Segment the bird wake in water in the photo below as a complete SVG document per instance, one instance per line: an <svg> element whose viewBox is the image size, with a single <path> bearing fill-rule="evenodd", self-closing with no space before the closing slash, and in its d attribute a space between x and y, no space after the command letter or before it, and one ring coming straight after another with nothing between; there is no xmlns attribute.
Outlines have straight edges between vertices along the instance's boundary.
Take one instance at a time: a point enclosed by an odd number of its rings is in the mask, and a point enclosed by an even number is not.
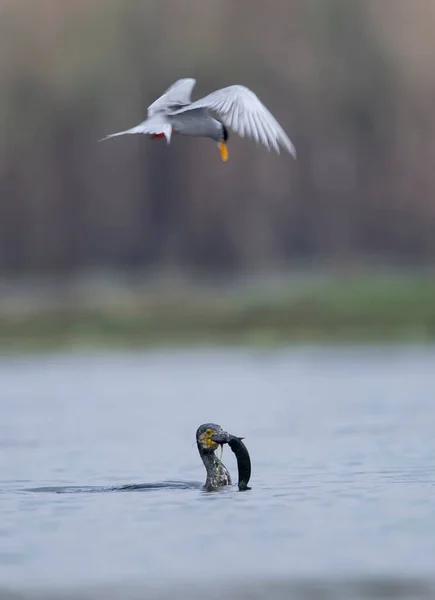
<svg viewBox="0 0 435 600"><path fill-rule="evenodd" d="M251 466L249 454L241 438L232 435L223 430L221 426L213 423L209 423L200 426L196 433L196 442L199 453L205 467L207 475L205 484L193 481L186 481L170 480L152 483L130 484L119 486L49 486L25 489L26 492L55 493L59 494L86 493L121 492L133 491L142 492L164 489L185 490L202 489L206 491L216 491L232 484L230 473L222 462L223 445L228 444L236 456L238 465L238 486L240 491L249 490L248 484L251 474ZM216 456L215 451L221 447L220 459Z"/></svg>

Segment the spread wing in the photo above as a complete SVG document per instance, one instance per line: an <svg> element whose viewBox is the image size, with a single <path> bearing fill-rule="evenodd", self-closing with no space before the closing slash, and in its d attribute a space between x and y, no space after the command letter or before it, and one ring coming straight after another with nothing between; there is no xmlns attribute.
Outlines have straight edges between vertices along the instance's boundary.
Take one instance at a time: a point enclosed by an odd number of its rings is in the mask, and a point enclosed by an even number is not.
<svg viewBox="0 0 435 600"><path fill-rule="evenodd" d="M172 107L178 107L188 105L191 100L191 94L196 82L196 80L192 78L187 78L178 80L168 88L168 90L148 107L148 117L151 117L157 113L165 112Z"/></svg>
<svg viewBox="0 0 435 600"><path fill-rule="evenodd" d="M296 158L296 152L294 146L282 128L270 112L250 89L239 85L234 85L216 91L184 107L179 108L170 112L171 115L178 114L199 108L203 108L215 111L224 124L231 128L242 137L249 136L262 143L270 150L271 145L279 154L279 144Z"/></svg>

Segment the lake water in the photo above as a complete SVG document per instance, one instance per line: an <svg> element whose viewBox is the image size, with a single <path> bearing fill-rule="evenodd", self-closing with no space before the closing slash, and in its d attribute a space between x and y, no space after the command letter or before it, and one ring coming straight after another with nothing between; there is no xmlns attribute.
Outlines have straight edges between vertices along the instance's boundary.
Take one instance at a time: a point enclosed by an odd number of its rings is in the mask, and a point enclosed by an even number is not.
<svg viewBox="0 0 435 600"><path fill-rule="evenodd" d="M330 348L326 347L269 351L230 349L176 350L151 353L61 354L0 358L0 587L13 590L88 590L109 584L115 597L127 598L127 590L152 585L161 591L183 581L205 586L208 598L223 598L222 584L241 584L248 597L282 597L271 592L276 582L327 580L373 581L386 576L390 597L408 597L406 587L397 586L398 595L390 594L394 580L409 577L421 583L434 577L435 555L435 348ZM206 474L194 443L196 427L210 421L219 423L231 433L244 437L252 459L251 491L241 493L235 488L208 494L200 489ZM120 485L166 482L168 486L125 492L109 490ZM236 461L228 447L222 458L237 482ZM370 587L361 597L378 597ZM290 597L286 583L279 593ZM359 597L348 589L343 597ZM112 590L123 589L121 596Z"/></svg>

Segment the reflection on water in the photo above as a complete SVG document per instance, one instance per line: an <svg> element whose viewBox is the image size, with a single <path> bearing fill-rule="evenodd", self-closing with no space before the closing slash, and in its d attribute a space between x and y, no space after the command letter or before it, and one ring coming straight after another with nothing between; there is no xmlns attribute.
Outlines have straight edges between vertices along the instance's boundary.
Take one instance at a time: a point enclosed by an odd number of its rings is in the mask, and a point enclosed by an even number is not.
<svg viewBox="0 0 435 600"><path fill-rule="evenodd" d="M0 442L0 582L13 588L69 590L78 585L77 599L100 593L93 585L122 582L124 593L132 582L131 598L137 597L153 581L165 598L167 586L184 581L243 582L244 592L233 590L233 598L249 592L249 597L320 597L313 582L300 589L290 581L357 576L361 583L337 584L330 597L429 597L424 576L432 576L435 547L435 440L433 433L435 410L435 351L430 348L375 349L325 348L266 352L231 350L142 354L60 355L0 359L1 401ZM252 457L252 491L241 495L235 487L208 495L201 490L206 475L194 442L197 425L212 421L244 439ZM235 457L226 449L222 459L237 481ZM179 595L196 594L190 587L177 589ZM114 586L103 597L119 597ZM214 584L206 596L222 592ZM407 583L400 576L417 577Z"/></svg>
<svg viewBox="0 0 435 600"><path fill-rule="evenodd" d="M106 493L111 492L134 491L140 492L153 491L159 489L172 489L176 490L183 489L201 489L202 484L198 482L176 481L163 481L163 482L136 484L106 487L102 486L49 486L24 489L23 491L32 492L64 494L67 493Z"/></svg>

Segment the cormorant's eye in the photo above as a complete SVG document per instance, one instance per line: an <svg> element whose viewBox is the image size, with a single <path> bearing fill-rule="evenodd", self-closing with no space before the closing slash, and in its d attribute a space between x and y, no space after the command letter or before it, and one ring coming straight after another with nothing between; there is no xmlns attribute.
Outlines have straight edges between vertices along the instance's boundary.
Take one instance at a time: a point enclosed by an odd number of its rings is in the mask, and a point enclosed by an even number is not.
<svg viewBox="0 0 435 600"><path fill-rule="evenodd" d="M206 434L209 436L213 434L214 433L213 430L211 430L210 428L206 430Z"/></svg>

